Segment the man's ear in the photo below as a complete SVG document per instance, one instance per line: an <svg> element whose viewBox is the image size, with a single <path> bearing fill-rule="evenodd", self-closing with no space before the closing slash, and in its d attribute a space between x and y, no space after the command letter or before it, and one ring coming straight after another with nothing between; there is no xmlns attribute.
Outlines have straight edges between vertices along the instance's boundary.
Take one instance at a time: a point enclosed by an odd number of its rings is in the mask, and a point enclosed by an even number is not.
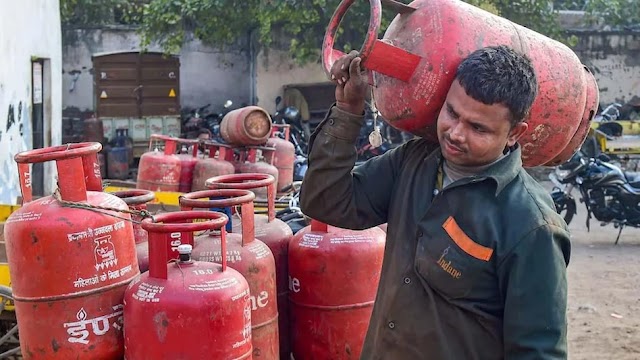
<svg viewBox="0 0 640 360"><path fill-rule="evenodd" d="M514 146L517 141L522 137L527 130L529 125L525 122L519 122L511 129L509 133L507 145L510 147Z"/></svg>

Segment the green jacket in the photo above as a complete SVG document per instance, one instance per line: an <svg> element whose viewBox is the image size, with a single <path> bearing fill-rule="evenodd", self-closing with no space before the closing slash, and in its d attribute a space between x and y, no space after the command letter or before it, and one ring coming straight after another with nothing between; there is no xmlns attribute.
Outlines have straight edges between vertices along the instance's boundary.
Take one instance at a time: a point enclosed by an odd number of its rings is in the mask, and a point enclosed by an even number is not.
<svg viewBox="0 0 640 360"><path fill-rule="evenodd" d="M566 318L567 286L566 270L570 255L570 243L567 225L555 211L551 196L522 168L521 151L517 149L491 167L482 175L458 180L438 193L434 191L441 154L439 148L421 139L414 139L355 168L356 154L354 144L364 118L341 111L334 106L311 138L308 169L301 190L301 208L306 215L335 226L353 229L364 229L388 222L387 239L379 288L361 358L398 360L411 359L483 360L498 359L567 359L567 322Z"/></svg>

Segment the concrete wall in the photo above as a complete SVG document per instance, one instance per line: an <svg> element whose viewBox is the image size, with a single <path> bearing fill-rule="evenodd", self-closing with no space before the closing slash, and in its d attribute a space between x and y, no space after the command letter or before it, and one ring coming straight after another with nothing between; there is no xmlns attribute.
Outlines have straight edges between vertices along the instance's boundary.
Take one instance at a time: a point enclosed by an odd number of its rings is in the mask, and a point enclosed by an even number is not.
<svg viewBox="0 0 640 360"><path fill-rule="evenodd" d="M249 103L249 92L250 84L248 55L242 50L223 53L203 45L198 41L188 41L180 53L180 101L182 106L197 107L211 103L214 110L221 106L228 98L236 104ZM107 53L140 51L140 39L133 29L125 27L116 27L101 29L65 29L63 33L63 108L76 108L81 111L94 110L93 72L92 55L100 53ZM152 45L147 51L160 51L160 47Z"/></svg>
<svg viewBox="0 0 640 360"><path fill-rule="evenodd" d="M605 32L584 31L573 33L579 37L579 42L574 49L581 60L594 71L600 90L600 102L605 106L615 101L623 103L636 96L640 96L640 32Z"/></svg>
<svg viewBox="0 0 640 360"><path fill-rule="evenodd" d="M315 63L309 63L303 66L299 66L292 60L287 51L270 49L268 52L262 51L258 54L256 64L256 85L257 105L262 107L270 113L275 112L275 99L278 95L282 95L283 86L289 84L309 83L324 82L328 80L323 70L321 62Z"/></svg>
<svg viewBox="0 0 640 360"><path fill-rule="evenodd" d="M253 95L257 104L272 113L275 109L274 101L277 96L282 94L282 86L288 84L327 81L319 63L310 64L300 67L294 63L286 51L278 50L260 51L254 64L250 63L247 48L242 46L236 51L222 52L203 45L197 39L186 43L180 52L181 106L196 107L211 103L213 110L230 98L237 107L243 103L251 104ZM95 96L93 86L93 67L91 59L94 54L105 53L140 51L140 39L133 28L123 27L110 27L101 29L63 29L63 108L78 110L82 112L94 110ZM162 51L158 46L152 44L147 51ZM255 68L255 76L251 76L252 64Z"/></svg>
<svg viewBox="0 0 640 360"><path fill-rule="evenodd" d="M0 204L15 204L20 193L17 168L13 158L16 153L30 149L32 145L32 58L46 58L43 71L44 85L42 98L44 110L44 136L45 146L61 144L61 32L58 0L22 0L13 2L4 1L2 5L2 19L0 23L0 54L3 54L0 69ZM45 193L51 193L55 184L55 170L52 163L45 165Z"/></svg>

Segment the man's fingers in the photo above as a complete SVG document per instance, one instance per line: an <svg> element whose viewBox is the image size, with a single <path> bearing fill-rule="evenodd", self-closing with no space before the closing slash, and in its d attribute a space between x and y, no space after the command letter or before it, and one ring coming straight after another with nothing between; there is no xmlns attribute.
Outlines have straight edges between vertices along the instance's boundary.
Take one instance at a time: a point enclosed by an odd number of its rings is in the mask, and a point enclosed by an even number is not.
<svg viewBox="0 0 640 360"><path fill-rule="evenodd" d="M357 51L351 51L350 53L343 56L336 61L333 65L331 71L331 80L337 83L342 85L349 79L350 75L350 67L353 60L355 58L359 55Z"/></svg>
<svg viewBox="0 0 640 360"><path fill-rule="evenodd" d="M342 58L337 61L334 64L331 71L331 80L339 84L343 84L346 81L345 76L346 72L343 69L347 66L345 61L343 60L346 60Z"/></svg>
<svg viewBox="0 0 640 360"><path fill-rule="evenodd" d="M358 79L361 73L360 69L361 59L362 58L356 57L355 59L351 61L349 68L349 76L353 78Z"/></svg>
<svg viewBox="0 0 640 360"><path fill-rule="evenodd" d="M343 83L347 81L348 81L351 76L352 72L350 70L353 64L355 59L358 59L358 55L359 55L358 51L353 50L350 52L345 56L342 58L346 61L341 65L341 79L340 79ZM359 65L359 60L358 63Z"/></svg>

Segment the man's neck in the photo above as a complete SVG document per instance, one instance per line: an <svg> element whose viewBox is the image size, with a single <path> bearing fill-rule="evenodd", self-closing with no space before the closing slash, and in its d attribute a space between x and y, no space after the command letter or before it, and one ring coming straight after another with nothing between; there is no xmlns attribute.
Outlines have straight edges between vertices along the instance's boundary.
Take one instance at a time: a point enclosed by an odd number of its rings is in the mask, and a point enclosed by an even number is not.
<svg viewBox="0 0 640 360"><path fill-rule="evenodd" d="M444 175L443 182L443 186L445 187L454 182L463 178L469 177L480 174L496 163L501 160L509 154L501 154L497 159L490 163L484 165L474 166L463 166L452 163L447 161L443 159L443 171Z"/></svg>

